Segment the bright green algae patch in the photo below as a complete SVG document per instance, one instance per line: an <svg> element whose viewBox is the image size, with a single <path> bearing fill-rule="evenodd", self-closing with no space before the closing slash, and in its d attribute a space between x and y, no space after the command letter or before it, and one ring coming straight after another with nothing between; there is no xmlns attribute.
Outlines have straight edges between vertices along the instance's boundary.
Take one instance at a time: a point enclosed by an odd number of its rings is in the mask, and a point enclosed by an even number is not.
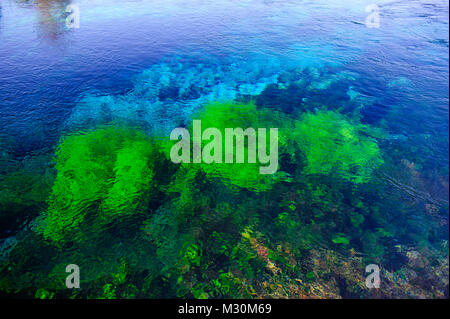
<svg viewBox="0 0 450 319"><path fill-rule="evenodd" d="M293 137L297 142L300 149L305 153L307 160L307 164L305 168L305 172L311 174L327 174L336 173L344 179L358 183L364 183L370 180L373 170L383 163L378 145L374 139L367 135L371 133L369 127L358 123L352 123L343 116L338 113L330 111L320 111L315 114L309 113L305 114L300 121L296 121Z"/></svg>
<svg viewBox="0 0 450 319"><path fill-rule="evenodd" d="M127 214L132 214L138 205L142 205L146 200L142 195L156 186L152 181L155 169L154 163L156 155L155 148L148 137L142 133L133 129L117 127L105 127L86 133L81 133L67 136L61 142L56 153L56 166L57 174L49 201L49 206L46 218L41 227L44 237L57 241L63 239L66 235L77 231L77 227L87 219L98 224L106 223L116 216Z"/></svg>
<svg viewBox="0 0 450 319"><path fill-rule="evenodd" d="M269 115L266 110L258 110L254 104L242 104L229 102L227 103L213 103L206 106L197 113L193 118L195 120L200 120L202 129L215 128L219 131L222 137L220 142L222 155L220 163L203 163L183 163L182 166L189 170L201 170L210 178L216 178L230 186L248 189L254 191L264 191L270 189L275 182L283 178L284 174L278 171L273 174L260 174L260 167L269 165L260 163L257 158L256 163L248 163L249 143L248 138L245 138L243 150L244 150L244 163L237 163L236 158L236 154L238 150L236 140L234 140L232 150L234 155L233 159L233 163L225 163L225 159L227 152L225 144L226 128L240 128L245 131L248 128L252 128L257 132L258 128L266 128L266 152L268 155L270 151L269 138L269 129L277 126L273 126L276 122L272 114L273 119L269 121ZM193 134L193 126L191 124L188 129L192 140ZM201 144L202 148L210 142L204 140ZM175 142L170 142L169 146L175 145ZM218 150L212 150L212 154Z"/></svg>

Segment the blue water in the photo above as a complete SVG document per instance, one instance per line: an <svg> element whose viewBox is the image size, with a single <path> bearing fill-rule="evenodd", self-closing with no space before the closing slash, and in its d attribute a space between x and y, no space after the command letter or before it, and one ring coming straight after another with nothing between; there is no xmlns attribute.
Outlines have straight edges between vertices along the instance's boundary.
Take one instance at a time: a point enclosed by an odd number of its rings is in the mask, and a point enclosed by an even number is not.
<svg viewBox="0 0 450 319"><path fill-rule="evenodd" d="M41 140L54 138L82 95L97 90L107 94L119 94L131 89L133 77L152 65L172 56L180 56L191 63L226 63L238 61L265 64L277 63L280 70L293 66L337 66L360 74L357 90L381 101L368 112L368 117L377 117L397 107L400 114L390 126L394 134L416 133L443 134L448 130L448 2L441 1L383 1L378 3L381 17L380 28L367 28L364 23L367 15L365 8L371 1L265 1L166 1L163 5L156 1L79 1L81 24L79 29L66 29L63 13L64 6L57 6L58 1L29 1L25 2L2 0L0 24L0 59L1 63L0 86L0 125L2 134L15 137L23 150L29 150L39 146ZM398 88L388 96L385 90L387 83L405 77L408 83Z"/></svg>
<svg viewBox="0 0 450 319"><path fill-rule="evenodd" d="M402 191L406 197L448 207L449 95L449 5L447 0L390 1L379 0L380 28L368 28L365 22L369 13L364 9L375 0L312 0L308 1L276 0L169 0L163 1L141 0L32 0L28 1L0 0L0 150L14 155L9 165L35 153L51 151L64 133L92 127L112 119L127 120L142 123L147 129L168 132L175 127L189 122L194 111L208 102L233 100L240 95L260 95L271 83L281 85L283 72L296 69L305 71L311 84L323 95L304 97L337 104L355 98L354 103L360 107L361 122L382 128L388 135L381 147L390 161L380 179L391 183ZM80 7L80 28L67 28L65 8L70 3ZM421 183L402 177L407 168L421 170Z"/></svg>

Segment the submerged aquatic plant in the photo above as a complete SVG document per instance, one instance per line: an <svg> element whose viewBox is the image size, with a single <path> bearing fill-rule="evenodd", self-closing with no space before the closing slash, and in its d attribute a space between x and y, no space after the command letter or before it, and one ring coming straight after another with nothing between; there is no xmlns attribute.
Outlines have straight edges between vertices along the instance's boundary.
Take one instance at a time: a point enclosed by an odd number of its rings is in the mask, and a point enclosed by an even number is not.
<svg viewBox="0 0 450 319"><path fill-rule="evenodd" d="M209 136L209 138L213 137L212 142L204 142L200 145L196 144L192 147L202 147L204 144L203 152L207 152L215 160L211 163L182 163L189 170L201 170L210 178L217 178L230 185L255 191L262 191L270 189L275 181L277 181L283 174L279 172L272 175L267 175L261 174L260 170L261 166L267 166L267 163L261 163L259 155L255 163L249 161L249 155L250 151L259 152L255 149L261 147L260 143L256 144L257 136L253 142L242 134L243 140L237 136L231 140L233 144L230 150L226 144L226 129L241 129L244 131L249 128L255 130L255 136L259 128L270 129L275 121L268 121L269 117L266 110L258 110L254 104L239 104L229 102L225 103L215 103L205 106L194 118L200 120L202 128L215 128L220 134ZM239 162L234 160L230 163L224 160L229 156L235 158L241 157L244 162ZM189 126L188 129L192 137L194 126ZM266 153L271 154L272 150L264 145L266 148ZM242 148L238 147L238 141L242 142ZM265 142L267 145L268 136L267 134ZM210 146L215 143L214 147Z"/></svg>
<svg viewBox="0 0 450 319"><path fill-rule="evenodd" d="M297 144L306 156L307 164L304 171L309 174L328 174L335 173L344 179L357 183L364 183L369 181L373 170L383 163L383 160L376 140L370 136L374 131L367 126L352 122L338 113L330 111L318 111L316 114L308 113L304 115L300 121L296 121L294 131L292 136L297 142Z"/></svg>
<svg viewBox="0 0 450 319"><path fill-rule="evenodd" d="M69 135L61 140L56 156L57 176L48 201L49 207L39 227L45 238L58 243L73 241L87 243L77 246L77 261L73 256L57 255L60 251L54 245L55 257L49 276L44 270L18 287L38 287L34 292L37 298L57 298L70 292L60 285L67 259L80 265L87 256L94 256L99 247L106 256L89 262L89 270L83 274L85 282L83 291L73 292L71 297L117 298L156 297L234 298L295 296L331 278L342 277L357 288L357 281L347 275L348 271L337 272L338 252L361 250L369 257L384 258L391 238L399 236L390 226L391 217L376 212L385 210L382 202L373 203L371 198L378 195L369 182L374 171L383 161L376 139L379 135L371 128L334 111L321 110L314 113L304 110L299 116L253 105L228 102L210 104L200 110L194 118L201 120L203 128L215 127L224 135L225 128L279 128L279 169L275 175L260 175L261 163L170 163L168 152L175 141L151 139L139 130L127 127L103 127L93 131ZM18 271L0 283L0 290L16 288L19 275ZM49 248L40 241L30 252ZM100 243L88 241L92 236L103 237ZM325 263L318 263L319 254L326 254ZM244 159L248 154L248 144L244 144ZM236 144L232 149L236 156Z"/></svg>
<svg viewBox="0 0 450 319"><path fill-rule="evenodd" d="M382 135L375 129L351 120L336 112L323 110L316 113L306 113L299 118L279 112L265 108L257 108L253 103L241 104L229 102L210 104L201 109L195 118L201 121L202 128L215 128L220 132L219 137L214 136L214 140L226 135L226 128L254 128L257 132L258 128L275 128L279 129L277 144L279 147L277 155L280 159L289 157L295 166L299 166L299 154L306 159L306 164L303 169L305 174L322 174L326 175L335 174L341 178L356 183L365 183L370 180L373 170L382 164L383 160L375 137ZM201 170L210 178L217 178L234 186L255 191L263 191L271 189L274 183L281 181L291 181L290 176L280 169L274 174L267 176L261 175L259 169L262 163L225 163L222 155L221 162L188 164L182 164L190 169ZM250 139L244 138L243 157L246 161L250 151ZM217 150L209 145L202 149L205 144L212 143L203 141L200 149L216 154ZM222 139L219 146L226 158L227 147ZM237 143L233 143L232 153L235 157L238 150ZM188 129L192 135L193 127L189 125Z"/></svg>
<svg viewBox="0 0 450 319"><path fill-rule="evenodd" d="M143 205L149 198L140 196L156 186L153 182L155 161L158 156L155 147L147 136L136 130L123 127L105 127L86 133L80 133L67 136L61 142L56 153L56 164L57 176L51 192L48 211L45 220L40 227L45 238L57 241L61 240L72 231L77 231L79 226L88 221L101 224L108 223L116 216L132 214L138 205Z"/></svg>

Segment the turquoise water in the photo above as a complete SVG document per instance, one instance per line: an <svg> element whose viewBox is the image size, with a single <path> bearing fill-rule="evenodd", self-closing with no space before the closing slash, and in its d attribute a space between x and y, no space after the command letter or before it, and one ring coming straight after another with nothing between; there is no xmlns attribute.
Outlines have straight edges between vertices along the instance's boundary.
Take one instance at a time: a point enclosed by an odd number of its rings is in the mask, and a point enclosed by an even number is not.
<svg viewBox="0 0 450 319"><path fill-rule="evenodd" d="M0 294L7 297L152 298L242 298L247 297L298 298L448 298L448 185L449 13L447 1L377 1L380 18L379 28L368 28L366 7L373 1L271 1L253 0L231 1L115 1L1 0L0 15ZM167 140L174 127L188 127L201 113L219 127L243 122L252 123L252 115L264 117L267 111L282 132L295 131L293 127L312 127L286 138L278 175L265 186L254 186L252 176L206 168L183 175L181 168L162 162L152 163L151 173L131 175L133 181L151 175L157 186L142 191L138 182L126 185L134 205L124 216L124 203L114 208L107 222L98 222L107 201L103 193L122 166L117 163L109 167L109 159L128 151L130 163L140 163L146 151L119 148L129 139L141 142L142 136ZM82 275L82 290L65 288L66 264L79 264ZM380 290L364 287L365 265L378 264L382 270ZM251 102L256 107L247 109L248 115L225 108L224 118L207 108L211 103L247 105ZM65 8L70 4L79 5L80 28L67 28ZM57 234L42 230L55 211L62 225ZM139 131L138 137L122 132L95 138L95 133L117 127ZM116 138L121 146L104 156L95 146L113 143ZM64 189L63 204L54 205ZM67 177L86 173L89 179ZM102 183L101 174L108 174L108 182ZM319 141L307 146L295 142ZM316 132L322 129L325 135L317 139ZM84 143L90 152L76 148ZM84 187L86 195L78 195Z"/></svg>

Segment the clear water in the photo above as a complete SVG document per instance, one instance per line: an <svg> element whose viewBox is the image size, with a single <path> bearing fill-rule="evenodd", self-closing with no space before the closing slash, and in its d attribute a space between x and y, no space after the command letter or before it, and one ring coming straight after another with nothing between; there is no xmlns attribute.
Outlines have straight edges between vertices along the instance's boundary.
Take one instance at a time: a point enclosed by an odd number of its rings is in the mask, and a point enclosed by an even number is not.
<svg viewBox="0 0 450 319"><path fill-rule="evenodd" d="M157 131L166 134L179 125L187 125L195 112L208 103L232 101L246 96L261 97L270 85L289 86L281 80L284 72L303 70L314 89L298 99L313 100L334 110L347 103L340 112L348 115L358 108L360 123L383 129L387 136L379 143L385 162L374 178L374 185L382 185L371 200L375 202L392 200L391 207L398 201L408 208L415 225L401 231L386 246L404 245L398 267L394 258L374 259L392 273L414 269L417 273L430 275L447 257L447 267L440 279L441 293L408 280L389 297L441 297L448 293L448 209L449 53L449 9L447 1L379 1L380 28L368 28L365 22L369 13L364 10L373 0L274 1L252 0L208 1L93 0L68 1L46 0L24 1L2 0L0 4L0 142L1 152L0 173L5 176L18 169L55 175L52 156L61 136L98 127L112 120L138 123L149 136ZM2 197L1 233L4 256L20 248L20 238L27 238L28 229L47 207L44 199L36 211L10 216L17 201ZM8 295L13 287L20 287L18 295L33 296L38 288L55 291L57 296L66 297L65 293L37 281L24 282L13 276L1 286L3 294ZM58 264L63 264L66 249L50 253L55 265L26 261L22 267L28 271L40 267L45 275ZM65 8L70 2L80 6L80 28L67 29ZM442 252L440 257L430 254L427 266L417 270L411 256L424 247ZM169 297L196 296L193 292L179 295L162 284L160 290L135 293L141 297ZM272 108L283 110L281 99L274 93L265 96ZM6 188L23 189L15 193L31 194L32 190L12 185L10 178L1 184L7 194ZM315 271L305 266L292 276L292 280ZM364 245L354 235L351 248L361 252ZM275 248L278 240L268 232L263 236L272 244ZM374 297L369 292L354 292L353 297ZM86 297L99 297L93 287ZM394 208L381 214L397 216ZM81 255L96 254L83 247ZM22 196L20 200L33 201L34 196ZM327 297L350 296L342 292ZM179 90L195 87L184 95ZM120 257L129 257L132 253L126 251ZM106 271L96 277L108 278ZM209 297L224 296L208 292ZM302 293L292 294L288 297L297 298ZM8 257L3 257L4 265L8 265ZM328 248L339 249L330 242ZM379 229L375 224L364 227ZM422 235L423 228L431 233ZM135 271L142 276L142 268ZM4 272L0 277L9 278Z"/></svg>

